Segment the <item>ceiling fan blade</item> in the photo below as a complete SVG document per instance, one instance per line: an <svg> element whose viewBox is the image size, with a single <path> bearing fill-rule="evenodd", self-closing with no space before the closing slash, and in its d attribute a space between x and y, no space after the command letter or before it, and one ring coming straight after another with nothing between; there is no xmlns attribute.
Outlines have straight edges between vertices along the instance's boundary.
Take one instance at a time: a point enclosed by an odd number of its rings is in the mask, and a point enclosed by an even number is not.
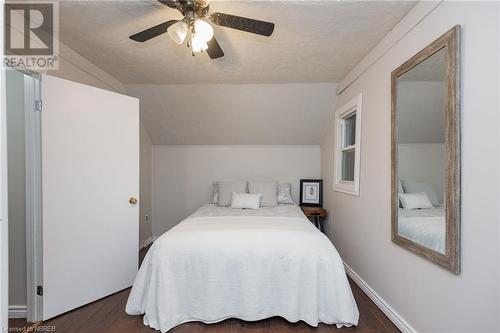
<svg viewBox="0 0 500 333"><path fill-rule="evenodd" d="M176 8L177 1L175 0L157 0L162 4L172 8Z"/></svg>
<svg viewBox="0 0 500 333"><path fill-rule="evenodd" d="M209 41L208 42L208 48L206 51L211 59L215 59L220 58L224 56L224 52L222 50L215 37L214 37Z"/></svg>
<svg viewBox="0 0 500 333"><path fill-rule="evenodd" d="M179 22L176 20L172 20L165 22L145 30L135 34L129 37L131 39L138 42L144 42L160 35L167 32L168 27L177 22Z"/></svg>
<svg viewBox="0 0 500 333"><path fill-rule="evenodd" d="M240 30L248 32L265 36L271 36L274 30L275 25L273 23L252 19L233 15L221 13L213 13L210 17L211 21L215 24L222 26Z"/></svg>

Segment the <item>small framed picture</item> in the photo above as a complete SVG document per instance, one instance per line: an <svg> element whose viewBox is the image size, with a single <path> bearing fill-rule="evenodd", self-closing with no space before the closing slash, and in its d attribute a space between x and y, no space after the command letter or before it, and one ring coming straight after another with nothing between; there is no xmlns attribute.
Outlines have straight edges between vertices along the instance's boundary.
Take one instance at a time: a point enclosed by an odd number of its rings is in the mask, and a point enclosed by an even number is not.
<svg viewBox="0 0 500 333"><path fill-rule="evenodd" d="M322 179L300 179L300 205L307 206L317 206L322 207Z"/></svg>

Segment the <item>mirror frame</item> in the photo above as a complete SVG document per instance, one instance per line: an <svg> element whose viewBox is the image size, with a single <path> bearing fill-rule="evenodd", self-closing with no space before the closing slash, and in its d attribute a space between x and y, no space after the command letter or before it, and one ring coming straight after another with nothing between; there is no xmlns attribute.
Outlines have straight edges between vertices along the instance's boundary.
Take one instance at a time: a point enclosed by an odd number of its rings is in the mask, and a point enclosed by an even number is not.
<svg viewBox="0 0 500 333"><path fill-rule="evenodd" d="M460 26L458 24L397 68L391 74L391 237L393 242L407 249L440 265L456 274L460 274L460 230L461 208L461 173L460 114ZM397 135L397 79L404 74L443 48L446 48L445 93L445 166L444 206L445 210L445 254L440 253L398 235L398 174Z"/></svg>

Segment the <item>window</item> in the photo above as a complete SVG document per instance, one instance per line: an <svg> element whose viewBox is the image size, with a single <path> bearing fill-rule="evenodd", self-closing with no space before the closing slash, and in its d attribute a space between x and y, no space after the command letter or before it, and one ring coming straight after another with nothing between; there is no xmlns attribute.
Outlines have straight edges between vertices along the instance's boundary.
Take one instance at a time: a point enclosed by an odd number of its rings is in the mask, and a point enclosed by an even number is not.
<svg viewBox="0 0 500 333"><path fill-rule="evenodd" d="M335 130L336 136L334 162L334 190L355 195L359 195L359 174L361 119L361 109L362 95L358 96L339 109L335 113Z"/></svg>

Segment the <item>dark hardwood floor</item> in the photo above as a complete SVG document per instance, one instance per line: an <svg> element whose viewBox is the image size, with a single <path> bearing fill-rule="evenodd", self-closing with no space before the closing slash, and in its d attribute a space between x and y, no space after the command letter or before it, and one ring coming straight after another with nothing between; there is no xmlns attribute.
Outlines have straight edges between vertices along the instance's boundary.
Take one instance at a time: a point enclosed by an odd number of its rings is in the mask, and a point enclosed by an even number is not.
<svg viewBox="0 0 500 333"><path fill-rule="evenodd" d="M9 324L9 328L14 328L15 330L13 331L18 331L18 329L27 327L31 325L23 318L12 318L8 320Z"/></svg>
<svg viewBox="0 0 500 333"><path fill-rule="evenodd" d="M342 332L349 333L373 333L378 332L383 333L400 332L361 290L357 285L350 280L351 285L360 313L359 325L355 327L337 329L336 326L320 324L317 328L312 327L303 322L295 323L290 323L279 317L253 322L247 322L236 319L229 319L219 323L210 325L199 322L185 323L173 329L168 333L262 333L266 332L287 333L311 332L324 333ZM148 333L159 332L143 325L141 316L130 316L125 313L124 309L130 289L122 291L57 317L41 324L39 328L60 333L116 333L120 332L135 333ZM141 262L145 251L141 255Z"/></svg>

